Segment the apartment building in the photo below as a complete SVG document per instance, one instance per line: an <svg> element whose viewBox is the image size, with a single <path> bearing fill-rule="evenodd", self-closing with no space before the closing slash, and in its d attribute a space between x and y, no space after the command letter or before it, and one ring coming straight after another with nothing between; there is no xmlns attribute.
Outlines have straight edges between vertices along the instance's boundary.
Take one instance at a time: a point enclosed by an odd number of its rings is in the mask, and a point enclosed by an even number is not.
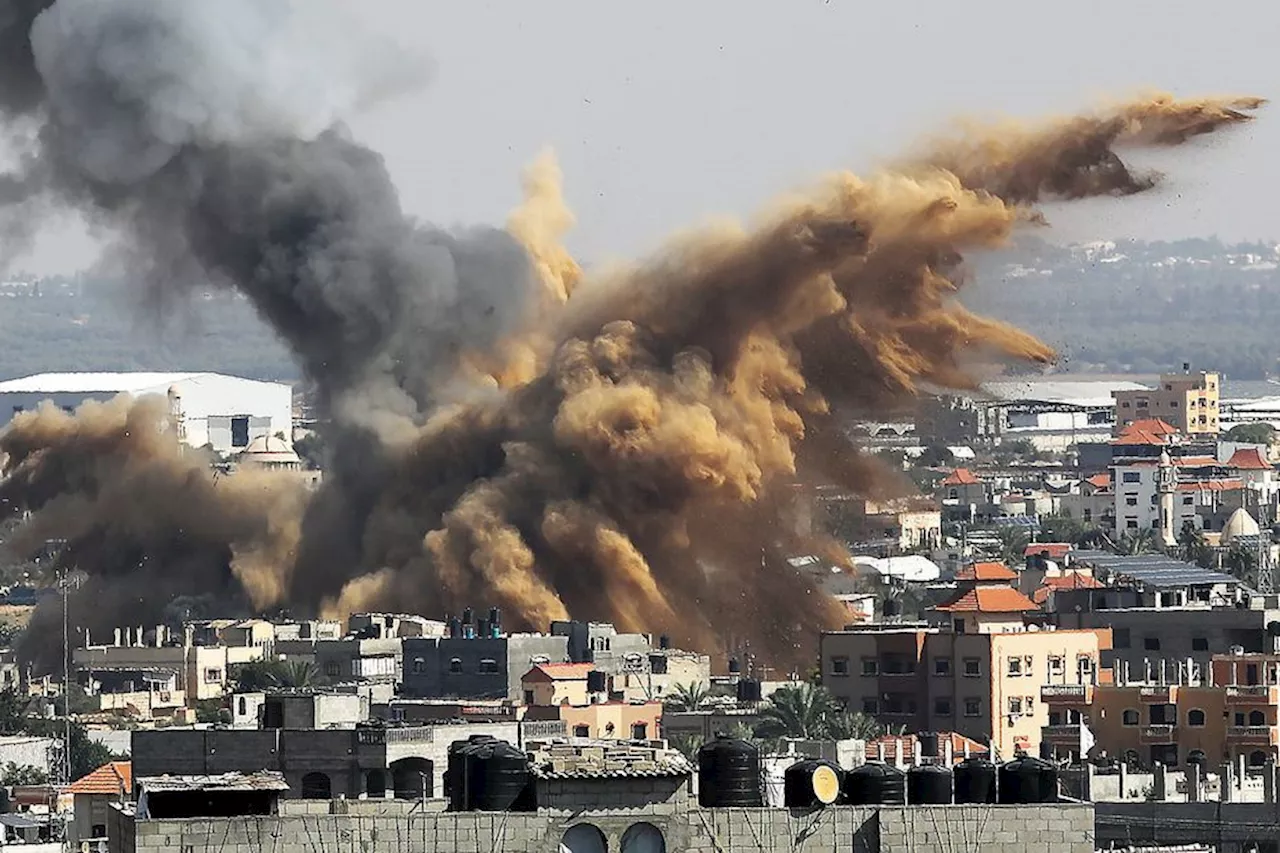
<svg viewBox="0 0 1280 853"><path fill-rule="evenodd" d="M1058 755L1079 758L1082 725L1087 726L1095 741L1092 757L1107 754L1135 766L1205 764L1215 768L1228 761L1239 766L1259 767L1280 756L1280 655L1244 654L1215 655L1209 668L1202 670L1190 663L1180 667L1165 667L1137 681L1128 681L1122 672L1114 685L1084 685L1048 683L1041 690L1050 714L1042 737Z"/></svg>
<svg viewBox="0 0 1280 853"><path fill-rule="evenodd" d="M1193 373L1189 372L1164 374L1156 388L1139 390L1117 390L1113 392L1116 409L1116 427L1121 428L1136 421L1158 418L1171 424L1184 434L1217 434L1219 430L1219 407L1220 379L1218 373L1201 371Z"/></svg>

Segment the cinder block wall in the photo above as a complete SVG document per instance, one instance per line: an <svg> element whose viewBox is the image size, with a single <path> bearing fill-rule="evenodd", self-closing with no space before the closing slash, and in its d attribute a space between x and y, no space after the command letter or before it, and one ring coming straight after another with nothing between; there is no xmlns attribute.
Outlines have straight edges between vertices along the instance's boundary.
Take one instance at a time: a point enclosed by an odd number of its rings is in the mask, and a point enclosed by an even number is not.
<svg viewBox="0 0 1280 853"><path fill-rule="evenodd" d="M555 853L565 831L577 824L589 824L606 837L610 850L620 850L622 835L635 824L647 823L661 831L672 853L749 853L779 849L817 853L944 853L959 850L980 850L984 853L1024 853L1029 850L1050 850L1054 853L1094 853L1093 807L1087 803L1046 806L838 807L806 813L781 809L686 810L658 813L645 809L550 811L535 813L290 814L271 817L138 822L132 829L112 823L111 853L188 853L192 850L270 851L274 853L481 853Z"/></svg>

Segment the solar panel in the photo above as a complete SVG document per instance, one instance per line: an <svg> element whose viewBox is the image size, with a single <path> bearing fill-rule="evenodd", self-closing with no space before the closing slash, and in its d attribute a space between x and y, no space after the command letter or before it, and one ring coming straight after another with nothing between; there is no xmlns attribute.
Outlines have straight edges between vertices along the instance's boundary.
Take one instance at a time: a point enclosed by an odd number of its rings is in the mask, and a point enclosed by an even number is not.
<svg viewBox="0 0 1280 853"><path fill-rule="evenodd" d="M1126 577L1149 586L1162 589L1196 585L1240 584L1240 579L1225 573L1204 569L1196 565L1161 555L1120 555L1096 551L1081 551L1072 553L1073 561L1092 565Z"/></svg>

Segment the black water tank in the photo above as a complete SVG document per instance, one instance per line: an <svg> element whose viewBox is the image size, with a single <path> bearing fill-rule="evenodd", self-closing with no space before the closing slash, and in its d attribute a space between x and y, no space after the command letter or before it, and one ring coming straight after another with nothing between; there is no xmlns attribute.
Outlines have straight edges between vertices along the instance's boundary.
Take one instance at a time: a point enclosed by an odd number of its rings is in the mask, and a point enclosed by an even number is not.
<svg viewBox="0 0 1280 853"><path fill-rule="evenodd" d="M495 740L491 735L472 735L468 740L452 742L448 751L448 761L444 778L444 784L448 795L450 811L465 811L470 809L469 790L470 758L475 749Z"/></svg>
<svg viewBox="0 0 1280 853"><path fill-rule="evenodd" d="M469 607L463 610L461 622L465 625L471 625L473 622L473 609Z"/></svg>
<svg viewBox="0 0 1280 853"><path fill-rule="evenodd" d="M1038 758L1023 756L1000 766L998 776L998 799L1001 804L1032 804L1057 802L1057 769L1054 764Z"/></svg>
<svg viewBox="0 0 1280 853"><path fill-rule="evenodd" d="M699 805L708 808L741 807L763 807L759 750L753 744L718 734L715 739L703 745L698 751Z"/></svg>
<svg viewBox="0 0 1280 853"><path fill-rule="evenodd" d="M607 689L607 681L605 672L597 670L592 670L587 673L587 691L593 693L605 692Z"/></svg>
<svg viewBox="0 0 1280 853"><path fill-rule="evenodd" d="M741 673L741 662L736 658L730 658L728 662L728 672L732 675Z"/></svg>
<svg viewBox="0 0 1280 853"><path fill-rule="evenodd" d="M869 762L845 774L843 790L845 802L852 805L901 805L905 803L906 785L906 774L893 766L878 762Z"/></svg>
<svg viewBox="0 0 1280 853"><path fill-rule="evenodd" d="M460 638L463 636L461 619L453 616L449 621L449 636L453 638Z"/></svg>
<svg viewBox="0 0 1280 853"><path fill-rule="evenodd" d="M991 762L981 758L972 757L961 762L954 768L954 798L956 804L991 804L997 801L996 793L997 773L996 766Z"/></svg>
<svg viewBox="0 0 1280 853"><path fill-rule="evenodd" d="M841 789L841 771L838 765L826 761L807 759L787 767L784 773L784 803L787 808L806 809L830 805L838 799Z"/></svg>
<svg viewBox="0 0 1280 853"><path fill-rule="evenodd" d="M736 697L738 702L760 702L762 697L761 686L759 681L752 679L740 679L736 684Z"/></svg>
<svg viewBox="0 0 1280 853"><path fill-rule="evenodd" d="M501 615L499 607L491 607L489 611L489 622L491 626L496 628L501 626Z"/></svg>
<svg viewBox="0 0 1280 853"><path fill-rule="evenodd" d="M494 740L480 745L467 754L469 766L467 783L468 811L514 811L526 794L530 780L529 760L525 753L507 742Z"/></svg>
<svg viewBox="0 0 1280 853"><path fill-rule="evenodd" d="M946 767L935 765L919 765L911 768L907 774L907 800L908 804L947 805L952 804L952 772Z"/></svg>
<svg viewBox="0 0 1280 853"><path fill-rule="evenodd" d="M939 757L939 736L937 732L920 732L917 736L917 747L922 761L931 761Z"/></svg>
<svg viewBox="0 0 1280 853"><path fill-rule="evenodd" d="M659 636L659 650L665 650L670 649L670 639L669 635L663 634Z"/></svg>
<svg viewBox="0 0 1280 853"><path fill-rule="evenodd" d="M882 605L882 613L884 617L891 617L900 615L901 610L899 601L895 599L886 599Z"/></svg>

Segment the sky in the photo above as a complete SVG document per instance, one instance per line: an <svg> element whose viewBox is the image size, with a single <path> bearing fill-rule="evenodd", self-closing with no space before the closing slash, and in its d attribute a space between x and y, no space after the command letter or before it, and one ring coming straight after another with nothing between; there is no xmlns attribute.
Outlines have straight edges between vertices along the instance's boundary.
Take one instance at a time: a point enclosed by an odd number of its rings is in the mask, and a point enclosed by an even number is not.
<svg viewBox="0 0 1280 853"><path fill-rule="evenodd" d="M633 257L659 245L665 236L721 216L748 217L779 193L806 187L834 169L869 170L956 117L1049 117L1154 89L1186 96L1227 93L1276 96L1280 77L1273 42L1280 29L1280 4L1261 0L1171 4L1136 0L1059 4L1057 13L1025 0L878 2L871 0L656 0L628 4L583 0L424 2L420 0L364 0L349 7L362 23L428 57L433 71L425 86L349 120L356 137L385 155L409 212L445 226L501 222L518 199L521 168L547 147L555 151L565 172L567 197L579 220L569 246L590 264ZM1164 188L1149 197L1095 202L1050 213L1058 240L1218 236L1225 240L1280 238L1280 104L1251 125L1173 153L1138 160L1168 173ZM48 227L34 252L16 266L39 273L74 272L95 260L95 243L71 224Z"/></svg>

